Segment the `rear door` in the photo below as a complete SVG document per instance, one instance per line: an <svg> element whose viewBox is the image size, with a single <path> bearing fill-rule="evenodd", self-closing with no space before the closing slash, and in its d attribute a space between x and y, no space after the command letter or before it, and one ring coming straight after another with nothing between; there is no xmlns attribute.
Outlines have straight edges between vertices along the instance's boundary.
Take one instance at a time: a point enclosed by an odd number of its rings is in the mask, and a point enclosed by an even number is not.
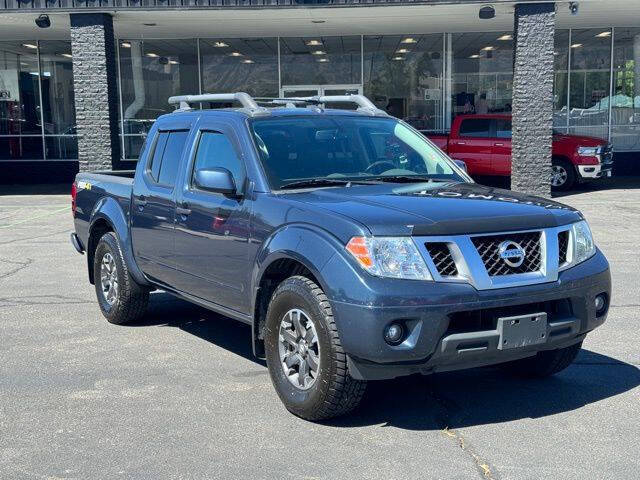
<svg viewBox="0 0 640 480"><path fill-rule="evenodd" d="M159 130L155 137L144 167L141 171L141 178L134 181L131 227L133 249L136 260L144 273L155 281L171 286L175 270L174 249L175 193L175 185L189 132L188 125L183 128Z"/></svg>
<svg viewBox="0 0 640 480"><path fill-rule="evenodd" d="M464 161L466 163L468 172L473 175L492 175L491 166L491 161L493 145L493 139L491 133L491 119L479 117L481 118L468 117L461 121L457 136L450 138L448 155L452 158Z"/></svg>
<svg viewBox="0 0 640 480"><path fill-rule="evenodd" d="M512 135L512 122L509 117L504 119L493 119L495 138L493 139L492 162L492 168L494 175L507 176L511 175Z"/></svg>
<svg viewBox="0 0 640 480"><path fill-rule="evenodd" d="M251 200L245 196L247 175L238 139L230 126L211 119L203 119L198 128L195 147L187 166L178 199L178 214L176 220L176 263L180 282L175 286L184 292L244 313L249 311L248 281L250 269L248 257L249 223L251 208ZM221 168L225 168L231 172L239 195L228 195L202 190L196 187L193 180L195 171L200 168Z"/></svg>

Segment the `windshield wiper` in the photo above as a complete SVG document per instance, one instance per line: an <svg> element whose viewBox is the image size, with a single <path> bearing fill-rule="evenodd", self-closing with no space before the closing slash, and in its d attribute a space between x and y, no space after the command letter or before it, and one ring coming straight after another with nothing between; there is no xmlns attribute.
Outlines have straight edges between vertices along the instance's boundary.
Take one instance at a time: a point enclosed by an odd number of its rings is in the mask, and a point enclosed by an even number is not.
<svg viewBox="0 0 640 480"><path fill-rule="evenodd" d="M324 178L315 178L289 182L281 186L280 189L288 189L309 187L322 186L344 186L353 183L349 180L332 179Z"/></svg>
<svg viewBox="0 0 640 480"><path fill-rule="evenodd" d="M432 178L418 175L389 175L387 176L383 176L375 177L375 180L382 182L403 183L412 183L431 182L436 181Z"/></svg>
<svg viewBox="0 0 640 480"><path fill-rule="evenodd" d="M280 187L280 189L299 188L321 186L341 186L350 187L352 184L357 185L373 185L381 183L378 178L368 179L348 179L326 178L316 178L314 179L309 179L289 182Z"/></svg>

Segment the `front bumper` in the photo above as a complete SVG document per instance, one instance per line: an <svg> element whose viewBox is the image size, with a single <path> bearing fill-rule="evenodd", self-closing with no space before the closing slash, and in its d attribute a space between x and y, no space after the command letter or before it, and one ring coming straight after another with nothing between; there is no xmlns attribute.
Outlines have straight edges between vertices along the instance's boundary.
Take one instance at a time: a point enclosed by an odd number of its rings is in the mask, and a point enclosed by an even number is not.
<svg viewBox="0 0 640 480"><path fill-rule="evenodd" d="M588 165L578 165L577 169L581 179L585 180L601 178L606 177L610 177L612 172L612 167L613 165L612 162L608 164Z"/></svg>
<svg viewBox="0 0 640 480"><path fill-rule="evenodd" d="M606 321L607 311L597 317L594 304L595 296L602 293L611 299L611 283L608 262L599 250L595 256L579 265L561 272L557 281L541 284L481 291L469 285L426 282L404 281L400 287L402 294L392 287L378 290L374 295L377 300L365 304L337 301L331 301L343 347L348 356L350 372L355 378L372 380L392 378L405 375L460 369L505 362L533 355L539 351L565 347L581 341L587 333ZM551 305L564 305L559 311L549 315L545 343L502 351L499 347L500 335L495 324L487 323L465 330L465 316L479 312L488 317L494 316L505 317L510 312L532 315ZM400 345L392 346L383 341L383 332L386 325L398 321L402 322L410 333Z"/></svg>

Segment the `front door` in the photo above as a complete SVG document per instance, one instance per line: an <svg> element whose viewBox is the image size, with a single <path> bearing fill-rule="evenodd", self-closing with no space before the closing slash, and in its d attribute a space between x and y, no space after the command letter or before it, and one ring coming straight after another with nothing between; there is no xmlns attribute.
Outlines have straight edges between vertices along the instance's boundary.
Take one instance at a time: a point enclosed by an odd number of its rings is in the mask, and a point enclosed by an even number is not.
<svg viewBox="0 0 640 480"><path fill-rule="evenodd" d="M493 121L496 123L495 132L495 137L493 145L492 162L492 169L495 175L507 176L511 175L512 136L512 123L511 119L497 119Z"/></svg>
<svg viewBox="0 0 640 480"><path fill-rule="evenodd" d="M249 224L251 209L251 200L245 197L247 176L238 141L232 129L225 124L204 120L198 127L197 147L187 167L181 190L177 198L175 248L175 259L179 277L177 288L187 293L240 312L249 313L250 298L248 287L250 268L248 258ZM238 190L238 195L229 195L201 190L193 183L194 173L199 168L221 168L225 168L231 172Z"/></svg>

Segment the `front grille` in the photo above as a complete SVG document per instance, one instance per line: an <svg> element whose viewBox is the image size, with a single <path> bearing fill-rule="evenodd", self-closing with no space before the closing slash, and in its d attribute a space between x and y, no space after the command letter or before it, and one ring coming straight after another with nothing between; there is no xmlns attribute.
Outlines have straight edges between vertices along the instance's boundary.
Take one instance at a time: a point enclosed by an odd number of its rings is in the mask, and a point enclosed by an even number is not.
<svg viewBox="0 0 640 480"><path fill-rule="evenodd" d="M438 272L442 276L457 276L458 271L452 256L448 245L444 242L425 242L425 247L429 253Z"/></svg>
<svg viewBox="0 0 640 480"><path fill-rule="evenodd" d="M559 260L559 265L562 265L567 262L567 258L569 241L569 230L563 231L558 233Z"/></svg>
<svg viewBox="0 0 640 480"><path fill-rule="evenodd" d="M471 239L479 254L483 261L489 275L496 276L535 272L540 270L541 266L541 247L540 242L541 232L526 232L522 233L517 233L472 237ZM523 263L517 267L513 267L500 257L499 250L501 243L505 241L512 241L517 243L524 249L525 255Z"/></svg>

